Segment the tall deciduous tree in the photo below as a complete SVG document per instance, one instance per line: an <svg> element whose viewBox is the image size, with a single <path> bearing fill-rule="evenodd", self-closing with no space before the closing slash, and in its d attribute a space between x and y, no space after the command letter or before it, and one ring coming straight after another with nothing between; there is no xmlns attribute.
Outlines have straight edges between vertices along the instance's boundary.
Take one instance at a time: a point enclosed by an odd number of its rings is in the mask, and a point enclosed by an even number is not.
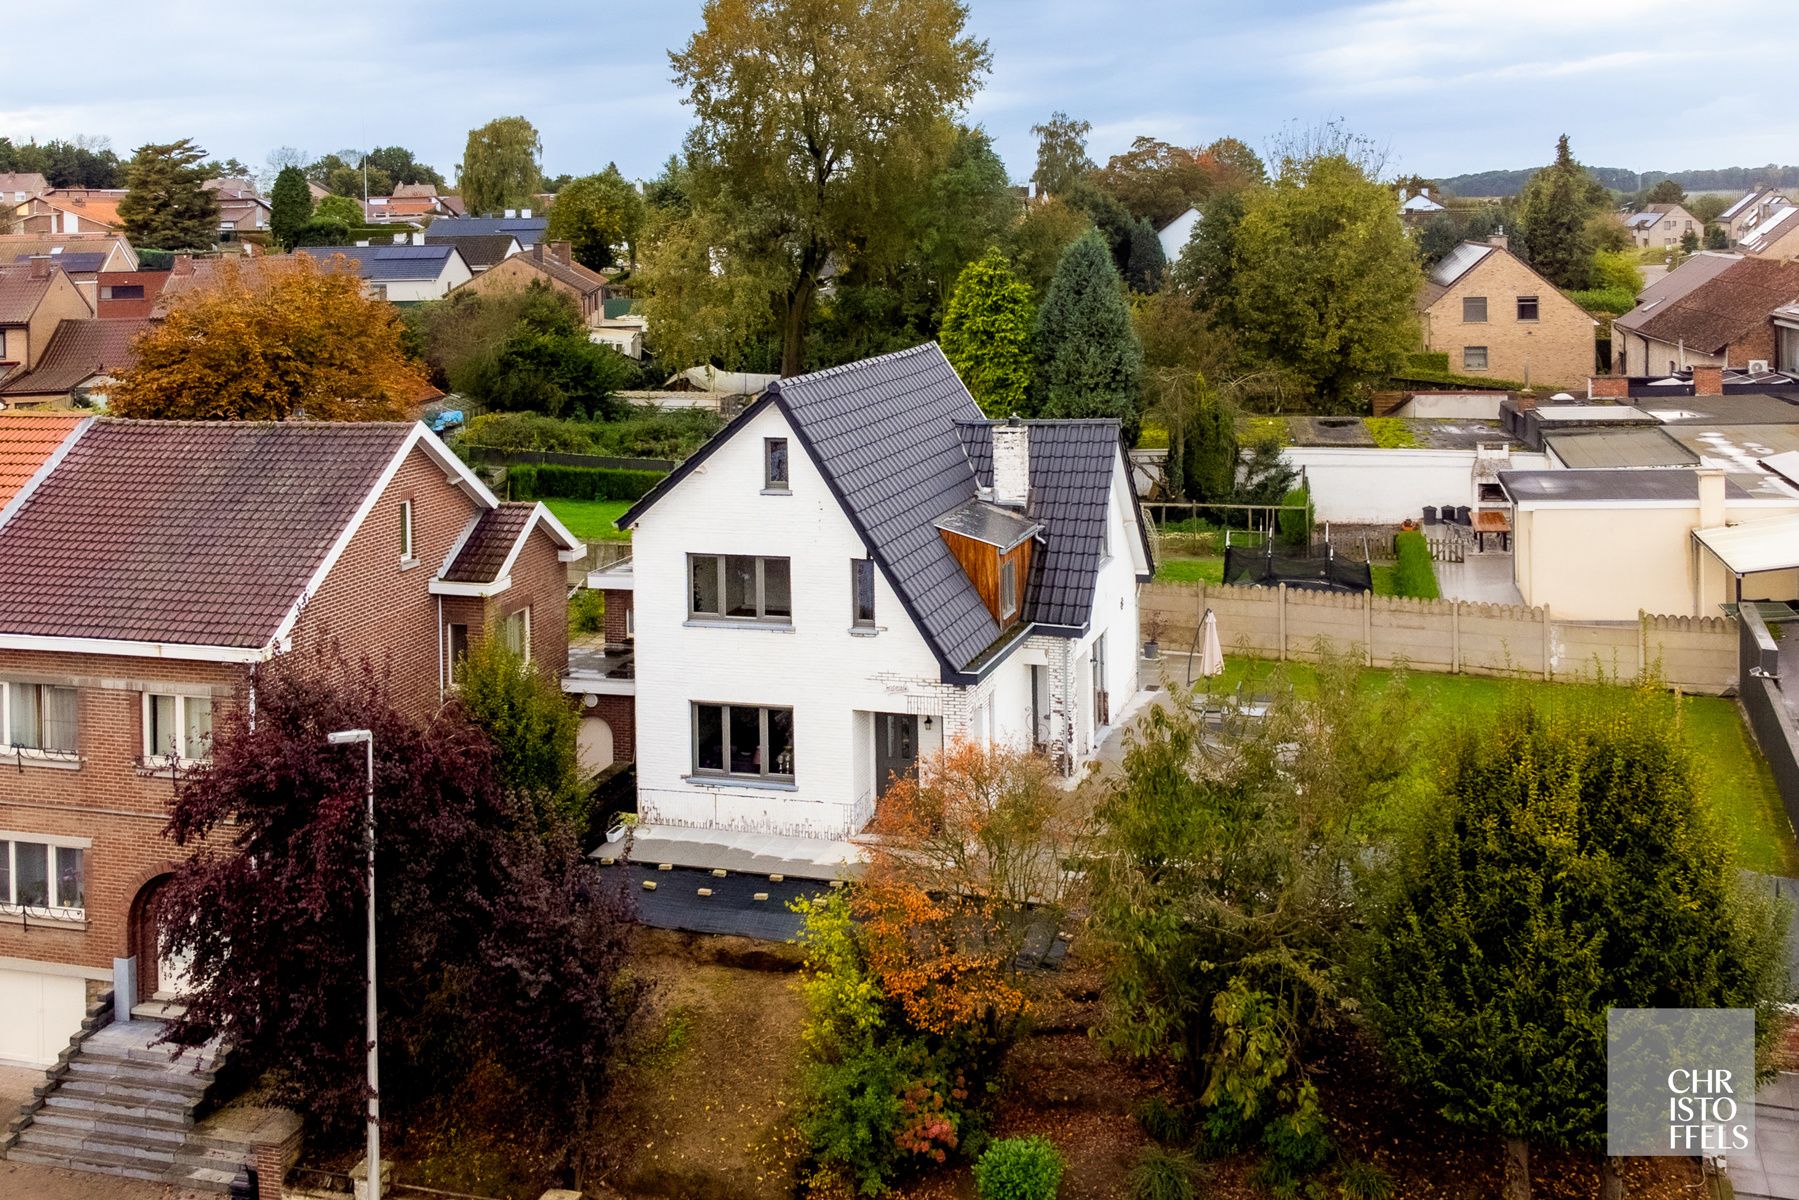
<svg viewBox="0 0 1799 1200"><path fill-rule="evenodd" d="M156 419L243 420L384 420L404 417L428 386L422 370L402 349L400 324L391 305L365 296L359 277L341 263L322 266L304 254L289 260L222 260L209 281L177 297L165 320L142 335L136 343L137 361L109 392L109 408L119 416Z"/></svg>
<svg viewBox="0 0 1799 1200"><path fill-rule="evenodd" d="M318 200L312 211L312 220L335 223L351 227L362 225L366 218L361 203L352 197L334 193Z"/></svg>
<svg viewBox="0 0 1799 1200"><path fill-rule="evenodd" d="M559 191L548 218L547 239L570 241L576 261L596 271L613 265L620 247L626 251L626 260L634 259L637 236L644 220L645 202L634 186L622 176L615 165L608 164L606 171L574 180Z"/></svg>
<svg viewBox="0 0 1799 1200"><path fill-rule="evenodd" d="M1031 342L1035 313L1030 288L1017 278L1003 253L993 248L962 271L950 300L940 338L944 353L985 413L991 416L1031 415L1033 360Z"/></svg>
<svg viewBox="0 0 1799 1200"><path fill-rule="evenodd" d="M1041 415L1054 418L1115 417L1124 424L1127 445L1135 442L1142 366L1142 352L1124 296L1124 288L1103 240L1097 232L1084 235L1070 246L1059 265L1038 314L1033 339L1037 365Z"/></svg>
<svg viewBox="0 0 1799 1200"><path fill-rule="evenodd" d="M1674 700L1645 688L1628 695L1609 688L1548 712L1520 697L1494 717L1451 736L1444 784L1422 813L1396 864L1396 885L1374 922L1365 997L1400 1075L1438 1101L1446 1118L1508 1139L1507 1193L1516 1200L1528 1196L1528 1146L1532 1142L1601 1152L1606 1138L1606 1015L1608 1007L1757 1008L1759 1034L1771 1038L1785 979L1780 922L1769 903L1745 893L1711 824Z"/></svg>
<svg viewBox="0 0 1799 1200"><path fill-rule="evenodd" d="M990 247L1000 242L1020 217L1021 201L1010 185L1005 167L984 129L958 128L946 162L930 181L919 215L921 224L916 236L916 255L935 288L939 305L947 303L963 269Z"/></svg>
<svg viewBox="0 0 1799 1200"><path fill-rule="evenodd" d="M1093 169L1094 165L1087 155L1086 140L1091 128L1090 122L1070 118L1066 113L1057 110L1046 122L1032 127L1031 131L1038 139L1036 166L1032 178L1040 193L1055 196L1062 193Z"/></svg>
<svg viewBox="0 0 1799 1200"><path fill-rule="evenodd" d="M445 179L439 172L430 166L417 160L412 151L404 147L397 146L377 147L367 153L367 163L371 170L380 170L394 185L407 184L429 184L441 189L445 186Z"/></svg>
<svg viewBox="0 0 1799 1200"><path fill-rule="evenodd" d="M1095 226L1085 213L1058 199L1051 199L1030 204L1021 220L1009 231L1005 243L1021 277L1039 296L1045 292L1068 247Z"/></svg>
<svg viewBox="0 0 1799 1200"><path fill-rule="evenodd" d="M171 250L205 250L213 247L219 234L219 208L216 196L201 186L208 176L202 167L206 152L185 138L173 143L140 145L126 170L127 192L117 208L127 236L137 246Z"/></svg>
<svg viewBox="0 0 1799 1200"><path fill-rule="evenodd" d="M1413 248L1401 226L1390 190L1341 153L1287 161L1273 185L1241 195L1241 219L1232 223L1236 196L1208 209L1197 235L1201 252L1180 267L1200 276L1200 298L1250 355L1295 373L1324 411L1344 411L1359 403L1363 386L1394 371L1416 340L1415 302L1421 279Z"/></svg>
<svg viewBox="0 0 1799 1200"><path fill-rule="evenodd" d="M955 0L919 0L904 5L865 0L707 0L701 30L671 57L677 83L685 87L697 121L687 140L697 209L704 211L712 236L724 235L697 254L691 231L673 243L688 249L651 278L654 286L683 287L666 274L694 266L742 274L763 288L780 324L782 372L800 371L819 287L828 266L850 272L860 257L878 261L895 253L928 181L952 144L951 116L970 98L989 61L985 43L965 35L966 7ZM662 309L653 290L648 308L652 325Z"/></svg>
<svg viewBox="0 0 1799 1200"><path fill-rule="evenodd" d="M522 116L500 117L469 133L459 173L458 190L469 213L487 214L530 206L533 197L541 188L541 138L532 123Z"/></svg>
<svg viewBox="0 0 1799 1200"><path fill-rule="evenodd" d="M271 193L270 236L281 249L291 249L295 243L295 236L300 228L313 218L313 203L308 185L303 172L296 166L289 165L280 171Z"/></svg>
<svg viewBox="0 0 1799 1200"><path fill-rule="evenodd" d="M1096 182L1118 199L1134 216L1154 224L1161 224L1209 198L1214 186L1214 167L1196 151L1139 135L1126 153L1113 156L1097 174Z"/></svg>
<svg viewBox="0 0 1799 1200"><path fill-rule="evenodd" d="M1594 246L1587 221L1604 201L1605 191L1573 156L1566 134L1559 137L1554 163L1532 175L1517 202L1516 228L1524 257L1532 267L1558 286L1569 290L1588 287Z"/></svg>

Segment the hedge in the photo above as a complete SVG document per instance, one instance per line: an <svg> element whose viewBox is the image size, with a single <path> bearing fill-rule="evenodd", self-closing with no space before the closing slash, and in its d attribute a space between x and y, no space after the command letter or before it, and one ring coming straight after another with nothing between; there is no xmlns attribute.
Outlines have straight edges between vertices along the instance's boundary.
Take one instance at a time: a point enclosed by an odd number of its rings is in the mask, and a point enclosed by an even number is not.
<svg viewBox="0 0 1799 1200"><path fill-rule="evenodd" d="M512 499L561 498L587 500L637 500L667 476L661 472L607 468L579 467L546 464L542 465L514 465L507 470Z"/></svg>
<svg viewBox="0 0 1799 1200"><path fill-rule="evenodd" d="M1411 530L1399 533L1394 539L1397 562L1395 576L1395 594L1399 596L1426 599L1438 599L1440 594L1428 545L1422 531Z"/></svg>
<svg viewBox="0 0 1799 1200"><path fill-rule="evenodd" d="M1408 369L1428 372L1447 373L1450 368L1449 355L1448 351L1419 351L1408 354Z"/></svg>

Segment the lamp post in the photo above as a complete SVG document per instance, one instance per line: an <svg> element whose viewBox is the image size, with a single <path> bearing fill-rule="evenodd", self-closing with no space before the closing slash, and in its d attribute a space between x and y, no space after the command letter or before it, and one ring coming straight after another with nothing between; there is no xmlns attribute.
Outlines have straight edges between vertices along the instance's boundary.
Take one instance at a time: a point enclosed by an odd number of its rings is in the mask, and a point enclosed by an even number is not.
<svg viewBox="0 0 1799 1200"><path fill-rule="evenodd" d="M367 1108L367 1133L368 1195L371 1200L381 1200L381 1175L378 1085L378 1054L376 980L375 835L373 734L369 729L352 729L328 733L328 744L335 745L365 745L367 768L367 893L366 995L367 1083L369 1094Z"/></svg>

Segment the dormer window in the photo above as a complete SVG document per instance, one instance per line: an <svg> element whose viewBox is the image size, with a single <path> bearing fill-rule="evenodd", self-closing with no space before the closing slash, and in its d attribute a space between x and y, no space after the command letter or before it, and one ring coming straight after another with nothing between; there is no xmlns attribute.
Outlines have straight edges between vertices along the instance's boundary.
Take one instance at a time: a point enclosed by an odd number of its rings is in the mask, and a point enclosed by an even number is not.
<svg viewBox="0 0 1799 1200"><path fill-rule="evenodd" d="M788 438L764 438L765 460L765 490L772 492L785 492L790 491Z"/></svg>
<svg viewBox="0 0 1799 1200"><path fill-rule="evenodd" d="M1001 562L1000 577L999 615L1003 620L1016 614L1018 608L1017 569L1016 560L1008 557Z"/></svg>
<svg viewBox="0 0 1799 1200"><path fill-rule="evenodd" d="M943 515L935 524L948 549L966 574L987 610L1001 625L1009 625L1021 612L1020 579L1028 574L1033 545L1043 526L1023 513L976 498Z"/></svg>

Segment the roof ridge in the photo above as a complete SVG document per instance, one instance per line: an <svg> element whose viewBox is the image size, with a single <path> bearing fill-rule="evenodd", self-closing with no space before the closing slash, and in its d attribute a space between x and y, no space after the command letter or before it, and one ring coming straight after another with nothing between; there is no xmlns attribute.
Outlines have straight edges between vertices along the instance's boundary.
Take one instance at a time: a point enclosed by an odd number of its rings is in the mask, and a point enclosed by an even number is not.
<svg viewBox="0 0 1799 1200"><path fill-rule="evenodd" d="M777 379L771 387L780 389L788 385L828 378L838 375L860 371L875 365L908 357L936 348L941 353L939 345L934 339L916 346L799 375Z"/></svg>

